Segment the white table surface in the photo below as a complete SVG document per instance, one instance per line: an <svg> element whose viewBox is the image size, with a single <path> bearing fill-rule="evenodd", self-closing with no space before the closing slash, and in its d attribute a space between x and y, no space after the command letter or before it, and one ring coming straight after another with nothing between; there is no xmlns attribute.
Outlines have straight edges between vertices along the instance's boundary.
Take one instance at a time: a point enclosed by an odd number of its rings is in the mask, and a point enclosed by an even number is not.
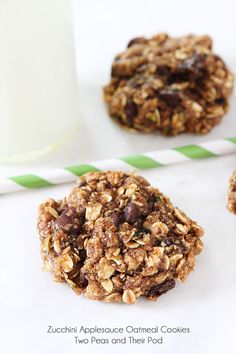
<svg viewBox="0 0 236 354"><path fill-rule="evenodd" d="M121 304L105 304L78 297L65 285L54 283L50 274L41 272L41 262L39 252L39 243L36 231L37 205L47 197L61 198L69 191L69 185L0 196L1 239L0 326L1 339L0 348L5 354L92 353L141 353L145 352L167 354L177 353L186 354L207 354L234 353L236 304L236 260L235 256L236 244L235 230L236 218L225 209L227 181L236 165L236 155L191 162L142 172L143 175L170 197L172 201L205 228L204 250L197 260L196 269L185 284L178 284L176 288L152 303L142 299L132 306ZM220 126L216 127L211 133L203 137L187 135L170 138L127 133L109 121L102 100L101 86L108 81L110 64L115 53L123 49L130 38L139 35L151 35L159 31L166 31L175 36L190 32L211 34L215 41L215 48L236 71L236 45L232 36L236 33L235 6L233 1L159 1L121 0L117 2L105 0L95 1L74 1L75 36L79 83L80 128L71 140L54 152L30 165L0 166L0 176L50 167L68 165L82 161L88 161L204 141L236 135L236 116L235 95L232 100L232 107ZM61 326L82 326L125 327L130 324L139 327L152 327L159 325L190 327L190 334L164 335L163 345L75 345L71 335L50 335L46 333L48 325Z"/></svg>

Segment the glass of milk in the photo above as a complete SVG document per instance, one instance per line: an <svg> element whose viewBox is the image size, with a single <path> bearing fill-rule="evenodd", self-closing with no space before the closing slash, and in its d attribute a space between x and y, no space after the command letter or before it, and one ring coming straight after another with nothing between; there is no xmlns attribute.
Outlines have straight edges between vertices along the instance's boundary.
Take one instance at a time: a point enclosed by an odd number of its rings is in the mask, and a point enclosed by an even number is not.
<svg viewBox="0 0 236 354"><path fill-rule="evenodd" d="M71 0L1 0L0 5L0 163L25 161L36 158L49 151L62 142L75 130L78 121L77 106L77 96L72 27Z"/></svg>

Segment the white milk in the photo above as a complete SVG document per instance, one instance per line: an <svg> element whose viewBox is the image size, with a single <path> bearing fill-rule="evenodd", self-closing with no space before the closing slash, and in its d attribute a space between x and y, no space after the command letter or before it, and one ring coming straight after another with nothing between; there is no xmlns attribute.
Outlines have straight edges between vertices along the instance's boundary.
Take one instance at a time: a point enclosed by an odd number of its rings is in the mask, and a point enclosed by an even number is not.
<svg viewBox="0 0 236 354"><path fill-rule="evenodd" d="M73 36L71 24L71 0L0 0L0 162L25 160L30 158L34 158L44 153L62 141L73 131L77 124L78 118L77 112L74 52L73 47Z"/></svg>

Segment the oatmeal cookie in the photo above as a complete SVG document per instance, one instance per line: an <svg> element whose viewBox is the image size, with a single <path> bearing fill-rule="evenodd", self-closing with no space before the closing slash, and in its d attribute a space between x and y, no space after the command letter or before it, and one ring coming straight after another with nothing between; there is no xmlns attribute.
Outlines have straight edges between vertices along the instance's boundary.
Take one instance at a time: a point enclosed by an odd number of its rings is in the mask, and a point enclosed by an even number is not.
<svg viewBox="0 0 236 354"><path fill-rule="evenodd" d="M206 134L216 125L220 123L222 118L229 108L229 97L232 91L234 78L232 73L221 58L212 51L212 41L210 37L190 35L178 38L170 38L165 32L148 39L143 37L135 38L130 41L126 50L116 56L112 66L111 81L104 89L104 95L111 117L124 127L144 132L159 132L165 135L175 135L185 132L200 134Z"/></svg>
<svg viewBox="0 0 236 354"><path fill-rule="evenodd" d="M65 282L78 294L85 294L88 298L110 302L124 302L130 304L135 303L138 297L145 296L150 300L154 300L174 287L176 280L184 281L188 275L194 268L195 258L202 250L202 243L200 238L203 234L202 228L195 222L189 218L179 209L174 207L168 198L161 193L158 189L154 188L143 178L134 174L108 171L89 173L81 177L79 181L66 198L60 201L49 199L39 207L38 227L41 243L41 252L45 270L52 272L56 281Z"/></svg>
<svg viewBox="0 0 236 354"><path fill-rule="evenodd" d="M236 214L236 170L231 177L229 182L228 199L228 203L227 207L229 211Z"/></svg>

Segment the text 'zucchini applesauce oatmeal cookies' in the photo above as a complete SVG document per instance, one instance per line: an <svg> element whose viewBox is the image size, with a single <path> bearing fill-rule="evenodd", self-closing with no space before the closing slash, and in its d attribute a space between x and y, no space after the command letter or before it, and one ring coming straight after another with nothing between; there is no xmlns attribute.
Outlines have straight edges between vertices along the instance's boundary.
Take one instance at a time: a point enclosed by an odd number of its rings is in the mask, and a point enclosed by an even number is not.
<svg viewBox="0 0 236 354"><path fill-rule="evenodd" d="M234 78L232 73L221 58L212 51L212 41L210 37L189 35L184 37L172 38L166 34L162 33L148 39L142 37L131 40L126 50L116 56L112 66L111 81L104 89L104 96L111 116L124 127L144 132L159 132L166 135L175 135L185 132L200 134L208 133L215 125L219 124L224 114L228 111L229 103L229 97L232 91Z"/></svg>
<svg viewBox="0 0 236 354"><path fill-rule="evenodd" d="M113 302L135 303L138 297L145 296L152 301L175 286L175 280L184 281L189 273L194 269L195 257L202 251L202 243L200 238L203 234L202 228L171 204L170 200L157 189L152 187L145 179L136 175L109 171L89 173L81 177L79 181L66 198L60 201L49 199L39 207L38 227L41 243L41 252L44 264L44 269L52 272L56 281L65 282L78 294L84 294L91 299Z"/></svg>

